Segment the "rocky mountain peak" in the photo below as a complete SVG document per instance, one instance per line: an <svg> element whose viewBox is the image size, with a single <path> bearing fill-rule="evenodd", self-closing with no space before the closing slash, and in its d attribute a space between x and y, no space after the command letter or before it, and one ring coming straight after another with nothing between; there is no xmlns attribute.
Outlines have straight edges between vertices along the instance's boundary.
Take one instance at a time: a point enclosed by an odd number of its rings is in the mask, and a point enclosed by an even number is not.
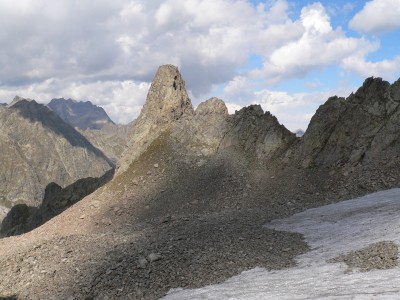
<svg viewBox="0 0 400 300"><path fill-rule="evenodd" d="M214 97L212 98L199 104L195 112L196 115L204 115L215 114L228 116L228 110L223 100L222 100L218 98Z"/></svg>
<svg viewBox="0 0 400 300"><path fill-rule="evenodd" d="M372 77L365 80L361 87L347 98L331 97L325 104L321 105L312 119L306 133L303 138L299 153L304 166L355 166L365 163L372 163L396 155L400 149L400 144L397 137L397 133L399 129L400 109L399 105L400 91L400 83L396 81L393 85L379 78Z"/></svg>
<svg viewBox="0 0 400 300"><path fill-rule="evenodd" d="M226 148L234 146L240 146L248 153L254 153L258 159L268 160L282 153L296 140L296 136L282 125L278 121L270 112L264 112L260 105L251 105L236 112L229 120L231 129L228 131L221 143L220 148Z"/></svg>
<svg viewBox="0 0 400 300"><path fill-rule="evenodd" d="M194 115L193 106L189 98L185 87L185 83L177 67L172 65L164 65L159 67L148 93L146 101L138 118L129 135L128 141L128 145L121 158L117 166L117 174L121 173L126 170L129 166L140 154L144 152L151 143L163 133L170 129L178 120L186 116Z"/></svg>
<svg viewBox="0 0 400 300"><path fill-rule="evenodd" d="M89 101L84 102L71 99L57 98L59 99L52 99L50 103L47 106L57 114L67 123L74 127L76 127L83 130L90 129L98 130L107 124L114 124L102 107L97 106L93 104Z"/></svg>
<svg viewBox="0 0 400 300"><path fill-rule="evenodd" d="M160 125L169 123L175 121L185 114L193 114L193 108L185 87L185 83L177 67L172 65L165 65L160 66L152 83L144 106L138 119L138 123L143 119L151 119Z"/></svg>
<svg viewBox="0 0 400 300"><path fill-rule="evenodd" d="M28 98L24 98L17 95L16 95L12 101L8 106L9 107L11 107L17 103L22 101L29 102L33 101L35 102L37 101Z"/></svg>

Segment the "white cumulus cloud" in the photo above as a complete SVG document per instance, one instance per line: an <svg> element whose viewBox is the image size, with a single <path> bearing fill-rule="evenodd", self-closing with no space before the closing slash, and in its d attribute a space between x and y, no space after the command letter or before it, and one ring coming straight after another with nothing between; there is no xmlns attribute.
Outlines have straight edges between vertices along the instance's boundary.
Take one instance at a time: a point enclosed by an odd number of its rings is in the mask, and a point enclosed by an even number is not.
<svg viewBox="0 0 400 300"><path fill-rule="evenodd" d="M400 0L373 0L367 2L362 10L355 15L349 23L350 27L360 32L367 33L371 33L375 34L384 32L392 30L400 27Z"/></svg>
<svg viewBox="0 0 400 300"><path fill-rule="evenodd" d="M231 108L248 105L257 99L261 102L268 98L265 93L256 95L255 90L271 90L274 83L304 76L313 71L336 65L345 70L365 76L384 75L391 79L399 71L397 58L371 62L367 59L369 54L379 49L379 41L372 41L365 37L349 37L345 31L333 25L329 8L318 2L302 7L299 18L293 14L294 3L288 0L258 1L258 5L249 0L149 0L97 0L95 6L91 0L74 1L66 0L15 1L1 0L0 5L0 18L2 26L0 33L0 101L9 101L16 94L35 99L44 103L54 97L70 97L79 100L88 100L107 109L115 122L126 122L136 117L145 98L147 89L159 65L166 64L178 65L195 104L215 91L228 102ZM364 14L369 6L379 1L369 2L352 22ZM387 14L388 23L397 11L394 7ZM284 98L287 103L297 100ZM221 85L227 85L223 94ZM389 1L381 0L381 3L394 3Z"/></svg>
<svg viewBox="0 0 400 300"><path fill-rule="evenodd" d="M340 28L334 30L331 25L329 16L323 6L319 2L305 7L302 9L299 23L302 27L302 35L292 40L277 48L270 55L265 56L263 68L253 71L251 76L258 77L264 77L268 82L272 83L292 78L303 76L312 70L321 69L333 64L339 64L345 59L359 52L366 53L376 49L375 44L363 38L348 38Z"/></svg>

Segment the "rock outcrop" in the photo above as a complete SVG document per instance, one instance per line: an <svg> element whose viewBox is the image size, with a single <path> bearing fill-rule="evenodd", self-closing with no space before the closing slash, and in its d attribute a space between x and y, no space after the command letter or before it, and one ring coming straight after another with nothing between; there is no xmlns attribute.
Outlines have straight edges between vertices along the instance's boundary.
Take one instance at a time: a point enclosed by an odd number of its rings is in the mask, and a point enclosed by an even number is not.
<svg viewBox="0 0 400 300"><path fill-rule="evenodd" d="M58 115L67 123L74 127L78 128L82 130L91 129L98 130L107 124L114 124L107 114L104 109L91 103L90 101L83 102L70 99L58 98L60 99L52 99L47 106L51 109Z"/></svg>
<svg viewBox="0 0 400 300"><path fill-rule="evenodd" d="M230 116L224 103L221 99L212 98L200 104L196 110L194 115L181 119L174 127L172 132L173 144L180 155L200 158L199 162L204 162L201 158L205 158L230 148L238 149L246 153L247 156L257 160L270 160L277 157L286 151L291 144L296 141L295 135L278 123L277 119L268 112L264 113L260 105L252 105L242 109L235 114Z"/></svg>
<svg viewBox="0 0 400 300"><path fill-rule="evenodd" d="M220 147L222 149L234 146L241 146L247 154L253 154L255 158L264 161L279 157L296 140L296 136L277 121L277 119L268 112L264 113L260 105L251 105L248 107L243 108L230 118L230 128L222 140Z"/></svg>
<svg viewBox="0 0 400 300"><path fill-rule="evenodd" d="M107 170L112 169L112 164L104 154L96 148L84 137L72 127L65 122L46 106L39 104L35 101L16 97L8 107L0 107L0 125L1 129L0 136L1 167L0 178L0 206L10 208L16 204L38 205L43 197L45 187L51 182L55 182L61 186L69 185L81 178L102 176Z"/></svg>
<svg viewBox="0 0 400 300"><path fill-rule="evenodd" d="M159 68L148 93L146 102L129 135L127 147L117 165L117 174L120 174L127 170L131 163L137 159L147 148L150 144L162 134L171 129L172 125L182 118L189 115L193 115L194 111L186 90L184 81L177 67L170 65L164 65Z"/></svg>
<svg viewBox="0 0 400 300"><path fill-rule="evenodd" d="M218 151L221 141L228 130L228 117L229 119L228 111L223 100L216 98L212 98L199 104L194 114L181 119L173 128L171 135L176 152L187 159L193 159L200 158L199 163L203 157L204 158L214 154Z"/></svg>
<svg viewBox="0 0 400 300"><path fill-rule="evenodd" d="M400 130L400 80L391 85L380 78L368 78L357 92L350 95L347 99L335 97L330 98L327 102L318 109L301 141L297 155L303 166L323 166L327 167L340 166L356 166L360 164L368 164L391 160L400 154L400 141L398 137Z"/></svg>

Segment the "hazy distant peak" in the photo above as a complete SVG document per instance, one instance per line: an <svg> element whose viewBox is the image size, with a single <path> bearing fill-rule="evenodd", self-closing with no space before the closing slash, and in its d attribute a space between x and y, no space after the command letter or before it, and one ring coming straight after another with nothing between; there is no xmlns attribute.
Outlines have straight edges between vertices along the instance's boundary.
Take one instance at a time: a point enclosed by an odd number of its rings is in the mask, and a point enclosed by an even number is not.
<svg viewBox="0 0 400 300"><path fill-rule="evenodd" d="M21 96L16 95L12 101L8 106L9 107L13 106L14 105L19 102L24 100L28 102L34 101L33 99L20 97Z"/></svg>
<svg viewBox="0 0 400 300"><path fill-rule="evenodd" d="M302 137L304 135L305 131L302 129L298 129L293 133L295 133L297 137Z"/></svg>
<svg viewBox="0 0 400 300"><path fill-rule="evenodd" d="M105 124L115 124L109 117L102 107L100 107L93 104L89 101L84 102L71 99L57 98L59 99L52 99L48 106L51 109L57 114L66 122L72 126L83 130L90 129L94 129L98 130L102 128Z"/></svg>

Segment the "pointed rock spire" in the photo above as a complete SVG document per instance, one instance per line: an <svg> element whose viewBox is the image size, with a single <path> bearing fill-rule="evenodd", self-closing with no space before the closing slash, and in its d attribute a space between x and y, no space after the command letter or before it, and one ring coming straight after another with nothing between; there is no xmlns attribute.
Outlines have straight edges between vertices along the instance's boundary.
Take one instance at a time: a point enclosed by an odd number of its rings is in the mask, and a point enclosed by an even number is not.
<svg viewBox="0 0 400 300"><path fill-rule="evenodd" d="M172 65L162 65L158 70L149 90L146 101L138 118L129 135L127 146L117 166L117 175L127 170L130 164L139 157L156 138L169 129L178 120L187 115L194 115L193 107L189 98L185 87L185 83L177 67Z"/></svg>
<svg viewBox="0 0 400 300"><path fill-rule="evenodd" d="M193 108L185 87L185 83L177 67L172 65L162 65L158 70L149 90L147 98L137 122L147 122L149 118L160 125L170 123L175 121L185 114L193 114Z"/></svg>

